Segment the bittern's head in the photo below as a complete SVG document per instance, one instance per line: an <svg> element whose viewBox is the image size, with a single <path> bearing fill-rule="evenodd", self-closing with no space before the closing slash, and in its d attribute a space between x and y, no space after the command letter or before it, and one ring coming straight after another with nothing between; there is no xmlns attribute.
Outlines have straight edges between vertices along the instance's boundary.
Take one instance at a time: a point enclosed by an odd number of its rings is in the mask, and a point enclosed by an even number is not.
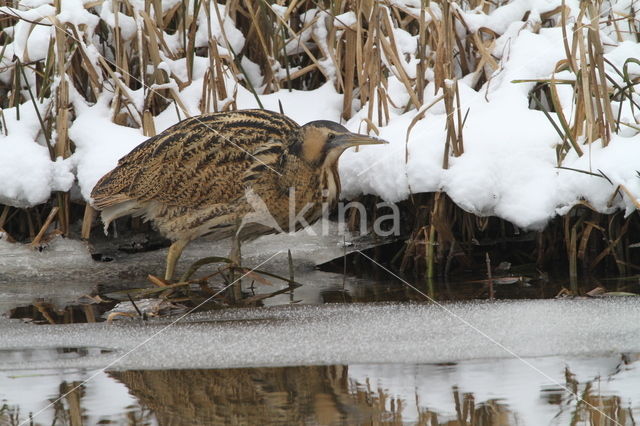
<svg viewBox="0 0 640 426"><path fill-rule="evenodd" d="M299 157L313 167L326 167L333 168L337 163L339 157L346 149L354 146L384 144L388 142L372 137L349 132L345 127L337 123L330 121L320 120L308 123L302 126L302 140L297 153Z"/></svg>

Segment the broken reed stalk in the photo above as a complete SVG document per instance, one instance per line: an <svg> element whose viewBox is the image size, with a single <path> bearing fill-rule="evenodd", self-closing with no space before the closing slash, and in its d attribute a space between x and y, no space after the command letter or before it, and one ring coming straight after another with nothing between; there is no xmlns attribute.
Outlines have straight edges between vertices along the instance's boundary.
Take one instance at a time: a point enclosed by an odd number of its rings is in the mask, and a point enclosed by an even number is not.
<svg viewBox="0 0 640 426"><path fill-rule="evenodd" d="M585 2L580 4L580 11L572 32L572 42L570 48L568 44L568 37L565 30L565 50L569 67L576 75L575 96L576 105L573 122L572 136L571 141L577 141L582 135L588 145L597 140L601 140L604 147L608 145L612 134L612 130L615 126L604 63L603 48L599 33L600 18L599 13L602 6L602 1L598 0L594 2ZM583 25L583 20L588 20L588 24ZM563 12L563 21L567 19ZM580 150L575 150L580 154Z"/></svg>
<svg viewBox="0 0 640 426"><path fill-rule="evenodd" d="M2 211L0 214L0 232L7 232L3 230L8 217L9 213L11 207L7 205L4 205Z"/></svg>
<svg viewBox="0 0 640 426"><path fill-rule="evenodd" d="M443 168L447 169L449 165L449 155L459 156L463 153L462 130L462 120L460 110L459 93L455 73L454 55L457 36L455 32L454 14L448 1L442 3L442 19L438 31L439 36L436 53L435 80L436 87L443 91L446 119L446 135L443 159Z"/></svg>
<svg viewBox="0 0 640 426"><path fill-rule="evenodd" d="M576 294L578 286L577 279L578 279L577 264L578 255L577 250L577 239L578 239L576 227L578 226L578 222L570 228L568 257L569 259L569 277L571 290Z"/></svg>
<svg viewBox="0 0 640 426"><path fill-rule="evenodd" d="M95 218L97 213L95 209L88 203L86 203L82 222L81 233L81 239L86 240L90 238L91 227Z"/></svg>
<svg viewBox="0 0 640 426"><path fill-rule="evenodd" d="M52 208L43 225L40 230L31 243L31 247L35 247L39 244L46 233L47 230L55 218L59 211L59 207L56 206Z"/></svg>
<svg viewBox="0 0 640 426"><path fill-rule="evenodd" d="M492 275L491 260L488 251L485 255L486 269L487 273L489 300L494 300L495 298L494 285L494 281L492 277Z"/></svg>

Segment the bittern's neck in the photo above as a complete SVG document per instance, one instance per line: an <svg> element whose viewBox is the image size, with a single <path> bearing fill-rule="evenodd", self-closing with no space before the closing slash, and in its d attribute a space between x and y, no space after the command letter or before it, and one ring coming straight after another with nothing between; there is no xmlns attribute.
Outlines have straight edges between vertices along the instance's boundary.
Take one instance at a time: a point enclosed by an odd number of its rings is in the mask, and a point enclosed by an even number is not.
<svg viewBox="0 0 640 426"><path fill-rule="evenodd" d="M338 170L338 162L334 162L321 168L321 176L320 183L322 194L323 203L328 204L329 208L333 209L337 203L341 189L341 185Z"/></svg>

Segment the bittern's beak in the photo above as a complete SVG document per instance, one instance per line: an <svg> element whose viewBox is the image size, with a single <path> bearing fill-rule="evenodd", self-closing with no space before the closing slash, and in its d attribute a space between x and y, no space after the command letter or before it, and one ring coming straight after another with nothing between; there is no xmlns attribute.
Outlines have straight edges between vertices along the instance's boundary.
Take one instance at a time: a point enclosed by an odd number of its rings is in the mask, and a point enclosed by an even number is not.
<svg viewBox="0 0 640 426"><path fill-rule="evenodd" d="M337 148L339 147L344 149L355 146L366 145L371 145L388 144L388 142L384 140L377 138L359 134L351 133L345 133L335 136L329 143L329 149Z"/></svg>

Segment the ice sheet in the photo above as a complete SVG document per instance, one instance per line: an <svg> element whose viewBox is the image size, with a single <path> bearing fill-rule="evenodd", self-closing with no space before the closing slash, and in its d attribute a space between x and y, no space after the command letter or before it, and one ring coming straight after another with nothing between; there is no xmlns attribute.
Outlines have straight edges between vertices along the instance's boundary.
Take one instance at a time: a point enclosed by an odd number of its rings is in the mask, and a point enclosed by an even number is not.
<svg viewBox="0 0 640 426"><path fill-rule="evenodd" d="M295 306L255 309L236 309L196 314L172 325L170 318L159 320L56 326L34 326L15 321L3 321L0 349L28 347L43 348L64 346L73 347L105 347L116 352L69 361L61 360L14 361L0 365L4 369L70 367L97 368L107 366L120 369L199 368L370 363L431 363L486 358L536 357L555 355L607 354L625 352L640 352L640 301L636 298L590 300L551 300L465 303L445 304L446 310L433 304L411 304Z"/></svg>

